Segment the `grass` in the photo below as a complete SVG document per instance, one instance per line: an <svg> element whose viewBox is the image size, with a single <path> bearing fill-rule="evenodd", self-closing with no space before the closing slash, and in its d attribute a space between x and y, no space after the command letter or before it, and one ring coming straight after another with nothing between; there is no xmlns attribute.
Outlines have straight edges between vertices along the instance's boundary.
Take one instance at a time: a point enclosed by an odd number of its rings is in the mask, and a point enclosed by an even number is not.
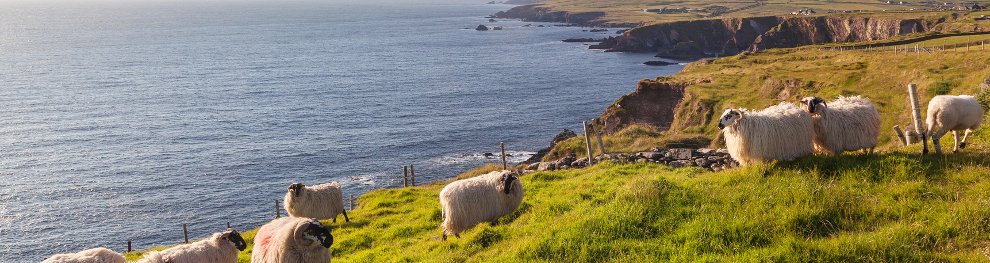
<svg viewBox="0 0 990 263"><path fill-rule="evenodd" d="M955 155L923 157L902 153L809 157L796 161L755 166L719 172L688 168L674 168L653 164L600 164L587 169L532 173L521 177L527 196L518 212L502 218L497 226L484 223L446 242L439 240L440 209L436 198L444 183L399 189L376 190L360 197L358 209L351 212L352 222L334 224L334 262L525 262L792 261L986 261L990 227L990 161L985 154L969 151ZM241 262L248 262L249 250L241 253ZM247 231L244 237L251 243L254 231Z"/></svg>
<svg viewBox="0 0 990 263"><path fill-rule="evenodd" d="M543 5L552 9L574 13L593 12L606 12L601 20L608 23L619 24L638 23L642 24L701 19L782 15L789 15L793 12L806 8L814 9L820 14L824 14L830 11L857 11L870 14L874 16L879 15L897 17L916 17L925 12L911 10L927 8L918 1L911 1L906 5L892 5L874 0L829 1L809 0L777 0L761 1L763 5L754 5L757 1L724 1L704 0L670 1L627 0L621 1L592 0L545 0ZM703 9L707 7L723 7L731 10L726 13L717 14L707 11L671 14L655 14L642 12L641 9L654 8L666 8L680 8ZM983 5L989 1L974 1Z"/></svg>

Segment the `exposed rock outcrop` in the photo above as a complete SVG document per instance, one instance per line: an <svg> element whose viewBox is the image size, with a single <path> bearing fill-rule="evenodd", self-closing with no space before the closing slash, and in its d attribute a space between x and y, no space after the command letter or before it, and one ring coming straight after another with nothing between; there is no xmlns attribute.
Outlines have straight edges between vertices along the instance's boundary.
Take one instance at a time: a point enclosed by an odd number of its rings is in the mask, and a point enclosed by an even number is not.
<svg viewBox="0 0 990 263"><path fill-rule="evenodd" d="M659 78L654 80L642 80L638 82L636 90L629 94L623 96L607 108L600 118L605 124L604 133L613 133L632 124L639 124L646 125L659 130L668 130L674 120L674 110L684 97L684 90L688 83L672 83Z"/></svg>
<svg viewBox="0 0 990 263"><path fill-rule="evenodd" d="M500 18L522 19L523 21L540 22L550 22L574 24L582 26L605 26L628 27L635 26L638 24L613 24L604 22L599 19L605 15L605 12L596 11L594 12L588 12L572 13L564 11L555 11L543 6L538 5L530 5L518 6L505 11L501 11L494 14L493 17Z"/></svg>
<svg viewBox="0 0 990 263"><path fill-rule="evenodd" d="M861 16L814 16L791 17L769 16L765 17L731 18L660 23L634 28L627 31L611 43L603 43L603 47L611 51L638 52L658 52L660 57L676 59L696 59L704 57L734 55L746 50L760 50L771 48L795 47L805 45L844 42L873 41L915 33L928 32L938 23L945 20L909 19Z"/></svg>
<svg viewBox="0 0 990 263"><path fill-rule="evenodd" d="M740 165L730 157L726 149L712 149L702 148L698 149L682 148L655 148L650 151L633 154L621 154L600 155L595 158L596 162L609 161L616 163L637 163L650 162L668 165L675 167L699 167L715 171L738 167ZM588 163L588 157L578 158L572 154L553 161L532 163L525 169L536 171L561 170L564 169L587 167Z"/></svg>

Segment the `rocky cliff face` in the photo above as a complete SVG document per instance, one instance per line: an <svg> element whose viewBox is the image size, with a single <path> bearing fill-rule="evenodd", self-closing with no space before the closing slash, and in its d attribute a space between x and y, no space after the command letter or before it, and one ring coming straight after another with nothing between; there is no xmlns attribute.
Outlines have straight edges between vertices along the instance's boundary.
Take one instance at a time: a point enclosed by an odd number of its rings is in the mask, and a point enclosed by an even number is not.
<svg viewBox="0 0 990 263"><path fill-rule="evenodd" d="M897 36L928 31L934 26L924 19L875 18L864 16L838 16L788 17L770 16L768 17L733 18L674 22L654 24L631 29L611 43L604 45L609 51L658 52L658 56L679 59L695 59L708 56L734 55L746 50L760 50L770 48L782 48L816 44L880 40Z"/></svg>
<svg viewBox="0 0 990 263"><path fill-rule="evenodd" d="M512 8L506 11L501 11L494 14L493 17L500 18L521 19L525 21L538 22L550 22L574 24L585 26L613 26L630 27L636 25L628 24L611 24L603 22L599 20L606 13L602 12L592 12L572 13L564 11L555 11L539 5L525 5Z"/></svg>
<svg viewBox="0 0 990 263"><path fill-rule="evenodd" d="M635 91L620 98L606 109L605 113L600 116L599 121L604 122L605 126L604 132L610 134L618 131L632 124L640 124L647 125L659 130L668 130L674 121L674 110L684 97L684 90L687 85L686 83L674 83L658 79L659 80L640 80Z"/></svg>

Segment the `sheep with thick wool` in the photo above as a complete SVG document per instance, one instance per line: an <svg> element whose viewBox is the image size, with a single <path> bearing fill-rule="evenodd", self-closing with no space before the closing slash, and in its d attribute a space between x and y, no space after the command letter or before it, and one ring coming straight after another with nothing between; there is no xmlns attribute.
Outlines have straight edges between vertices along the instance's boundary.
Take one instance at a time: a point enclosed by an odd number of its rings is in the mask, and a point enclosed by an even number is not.
<svg viewBox="0 0 990 263"><path fill-rule="evenodd" d="M778 160L785 161L808 155L813 152L812 141L814 131L810 114L793 104L789 103L781 103L756 112L751 112L745 109L728 109L720 117L718 127L722 130L730 156L742 165Z"/></svg>
<svg viewBox="0 0 990 263"><path fill-rule="evenodd" d="M331 261L331 253L329 249L333 242L333 237L327 229L317 220L308 218L284 217L272 221L262 226L258 231L255 237L251 260L252 263L301 263L318 262L322 263Z"/></svg>
<svg viewBox="0 0 990 263"><path fill-rule="evenodd" d="M927 113L927 130L926 134L930 135L936 152L941 154L941 145L940 140L949 130L953 133L955 145L952 152L956 152L966 146L966 140L971 133L980 127L984 112L984 109L974 96L964 95L952 96L954 95L940 95L932 98L928 104ZM965 131L961 141L957 131Z"/></svg>
<svg viewBox="0 0 990 263"><path fill-rule="evenodd" d="M102 248L95 248L81 251L76 253L62 254L56 254L41 262L44 263L126 263L125 258L120 254L109 249L100 247Z"/></svg>
<svg viewBox="0 0 990 263"><path fill-rule="evenodd" d="M868 99L859 96L847 97L841 96L837 99L826 103L824 99L817 97L806 97L800 101L807 106L807 111L811 114L814 130L813 142L815 150L821 153L830 154L840 154L845 151L861 150L872 153L877 143L880 132L880 126L881 122L879 113L876 108Z"/></svg>
<svg viewBox="0 0 990 263"><path fill-rule="evenodd" d="M224 232L216 233L205 239L192 243L180 245L163 250L150 252L137 262L139 263L236 263L238 260L238 251L246 249L246 243L237 231L229 229Z"/></svg>
<svg viewBox="0 0 990 263"><path fill-rule="evenodd" d="M516 174L509 171L495 171L487 174L455 181L444 187L440 192L439 197L443 218L441 226L443 230L442 236L444 241L449 233L459 237L459 233L468 229L482 222L489 222L496 223L499 218L515 211L521 204L524 193L522 186Z"/></svg>
<svg viewBox="0 0 990 263"><path fill-rule="evenodd" d="M284 199L284 205L288 214L293 217L310 218L314 218L319 220L328 219L332 219L335 224L336 218L339 214L343 214L346 222L350 222L344 207L343 196L340 184L336 180L329 183L311 186L306 186L300 183L294 183L290 185Z"/></svg>

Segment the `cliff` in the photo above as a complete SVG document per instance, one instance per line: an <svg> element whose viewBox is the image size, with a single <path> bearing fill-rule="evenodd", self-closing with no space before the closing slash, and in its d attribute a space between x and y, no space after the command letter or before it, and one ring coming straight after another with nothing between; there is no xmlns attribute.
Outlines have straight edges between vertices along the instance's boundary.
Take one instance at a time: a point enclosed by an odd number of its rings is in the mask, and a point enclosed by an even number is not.
<svg viewBox="0 0 990 263"><path fill-rule="evenodd" d="M605 126L604 132L610 134L618 131L630 125L635 124L645 125L658 130L665 130L669 129L674 120L674 110L684 97L684 89L689 84L662 80L662 77L655 80L642 80L638 82L636 90L631 93L621 97L606 109L599 119L604 122Z"/></svg>
<svg viewBox="0 0 990 263"><path fill-rule="evenodd" d="M578 12L574 13L565 11L556 11L538 4L533 5L528 5L518 6L505 11L499 11L492 16L497 18L518 19L533 22L550 22L574 24L584 26L599 26L622 27L632 27L639 24L620 24L608 23L600 20L606 13L600 11L590 12Z"/></svg>
<svg viewBox="0 0 990 263"><path fill-rule="evenodd" d="M910 34L927 32L944 19L932 21L920 18L901 18L858 16L826 16L800 17L769 16L763 17L731 18L660 23L630 29L610 43L603 43L602 47L610 51L643 52L657 52L659 57L690 60L704 57L734 55L749 50L762 50L770 48L785 48L816 44L869 41L882 40Z"/></svg>

